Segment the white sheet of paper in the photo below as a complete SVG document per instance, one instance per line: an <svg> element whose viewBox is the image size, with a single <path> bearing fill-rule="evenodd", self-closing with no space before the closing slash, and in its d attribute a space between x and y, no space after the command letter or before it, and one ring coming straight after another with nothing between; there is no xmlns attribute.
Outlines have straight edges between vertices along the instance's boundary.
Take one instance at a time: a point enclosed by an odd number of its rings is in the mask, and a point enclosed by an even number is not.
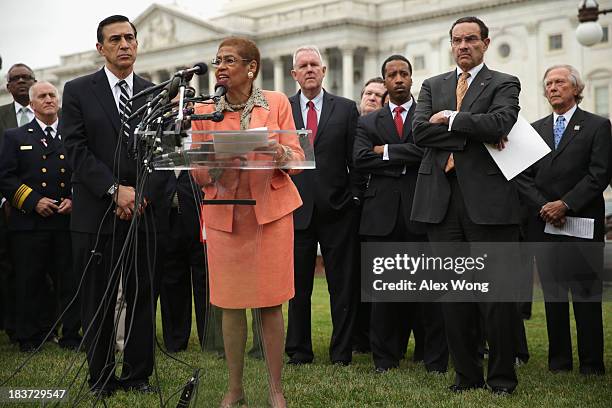
<svg viewBox="0 0 612 408"><path fill-rule="evenodd" d="M486 144L485 146L501 171L508 181L510 180L551 151L550 147L546 143L525 118L519 115L517 121L508 135L508 140L505 144L505 148L499 152L496 147Z"/></svg>
<svg viewBox="0 0 612 408"><path fill-rule="evenodd" d="M566 217L566 222L560 229L552 225L553 224L546 223L544 232L549 234L570 236L575 237L589 239L593 239L594 233L594 219L577 217Z"/></svg>
<svg viewBox="0 0 612 408"><path fill-rule="evenodd" d="M268 134L266 133L255 134L251 135L237 132L236 134L224 134L223 137L217 138L213 134L213 140L215 153L245 154L258 148L264 148L268 146ZM248 129L247 132L252 131L267 131L267 127L262 127L258 128Z"/></svg>

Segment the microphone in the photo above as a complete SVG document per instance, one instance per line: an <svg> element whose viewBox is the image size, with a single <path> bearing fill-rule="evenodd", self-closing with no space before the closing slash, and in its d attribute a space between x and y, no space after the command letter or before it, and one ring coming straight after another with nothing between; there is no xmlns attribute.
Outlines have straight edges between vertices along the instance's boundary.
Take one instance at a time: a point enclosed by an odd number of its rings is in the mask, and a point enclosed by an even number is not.
<svg viewBox="0 0 612 408"><path fill-rule="evenodd" d="M201 62L197 63L191 68L186 69L177 71L174 75L176 77L183 77L187 78L189 75L189 80L194 74L197 75L202 75L207 73L208 71L208 67L204 62Z"/></svg>
<svg viewBox="0 0 612 408"><path fill-rule="evenodd" d="M227 86L225 81L220 81L222 82L218 82L215 86L215 92L213 96L211 97L215 100L217 100L223 96L227 93Z"/></svg>
<svg viewBox="0 0 612 408"><path fill-rule="evenodd" d="M151 101L146 104L142 106L131 115L128 119L128 121L138 116L145 110L149 107L153 107L160 101L166 98L169 100L173 99L178 93L181 81L180 77L176 77L171 79L171 80Z"/></svg>
<svg viewBox="0 0 612 408"><path fill-rule="evenodd" d="M180 151L162 154L154 158L151 162L153 165L162 166L182 166L186 164L186 160L183 151L179 150Z"/></svg>

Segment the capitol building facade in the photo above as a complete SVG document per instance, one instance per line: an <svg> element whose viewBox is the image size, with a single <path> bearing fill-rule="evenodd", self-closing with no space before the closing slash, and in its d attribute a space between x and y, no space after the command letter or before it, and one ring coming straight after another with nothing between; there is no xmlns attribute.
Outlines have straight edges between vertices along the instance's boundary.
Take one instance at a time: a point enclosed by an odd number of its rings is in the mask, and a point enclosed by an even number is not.
<svg viewBox="0 0 612 408"><path fill-rule="evenodd" d="M380 75L381 62L388 56L397 53L405 55L413 64L413 94L416 98L423 79L453 69L448 31L453 21L460 17L471 15L480 17L490 28L491 43L484 60L491 69L503 71L518 76L523 87L520 96L522 114L531 122L551 111L542 93L541 79L546 68L554 64L568 63L574 65L581 73L587 85L581 107L610 118L612 102L612 15L600 15L599 22L604 29L604 40L593 47L582 47L575 38L578 0L429 0L237 0L225 2L221 16L206 19L198 15L198 11L186 10L174 5L152 4L133 21L138 29L139 51L135 72L157 82L167 79L176 70L202 61L209 63L215 55L220 40L230 35L243 35L254 39L261 51L262 67L258 82L263 88L284 91L288 96L296 92L296 85L290 74L293 52L299 45L312 44L321 48L328 71L324 85L329 92L358 100L363 83L369 78ZM37 79L51 81L61 90L67 81L99 69L104 62L94 49L61 57L61 65L35 70ZM214 72L192 79L192 84L198 92L208 93L214 85ZM4 88L0 94L0 103L6 103L11 98ZM601 8L612 8L612 1L599 1Z"/></svg>

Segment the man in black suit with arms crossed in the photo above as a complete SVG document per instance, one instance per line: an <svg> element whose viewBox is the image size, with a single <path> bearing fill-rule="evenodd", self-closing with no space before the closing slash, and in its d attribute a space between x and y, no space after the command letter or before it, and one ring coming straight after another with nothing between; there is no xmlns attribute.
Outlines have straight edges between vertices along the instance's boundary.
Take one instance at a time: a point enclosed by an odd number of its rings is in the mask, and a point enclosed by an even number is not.
<svg viewBox="0 0 612 408"><path fill-rule="evenodd" d="M367 242L418 242L427 241L424 224L409 221L417 178L417 173L424 151L413 143L412 123L416 106L411 94L412 70L410 62L403 55L392 55L385 60L382 66L384 84L390 96L390 102L381 109L359 118L354 148L355 166L371 176L365 193L359 232ZM448 356L439 304L423 305L419 303L383 302L372 302L371 344L376 372L381 373L398 366L405 350L412 328L415 339L415 355L418 342L425 340L423 356L427 371L446 372ZM426 336L418 335L416 327L422 327L426 321L428 330Z"/></svg>
<svg viewBox="0 0 612 408"><path fill-rule="evenodd" d="M573 364L569 317L568 292L571 291L577 332L580 373L601 375L605 373L603 358L604 345L602 315L602 291L603 245L605 230L603 193L610 180L612 145L610 120L582 110L578 105L582 99L583 83L577 70L569 65L555 65L546 70L543 80L544 93L553 109L553 113L531 124L553 150L526 171L533 176L537 193L530 211L529 241L551 243L544 250L535 254L544 292L549 346L548 361L549 369L554 372L571 371ZM594 236L588 239L544 233L545 222L561 227L569 216L594 219Z"/></svg>
<svg viewBox="0 0 612 408"><path fill-rule="evenodd" d="M507 181L487 151L483 143L500 144L518 119L520 83L517 78L488 68L482 60L490 42L486 25L477 17L465 17L457 20L450 29L451 48L458 69L425 80L420 91L413 127L415 143L426 149L419 171L412 213L412 220L427 223L428 238L432 242L512 242L518 240L520 216L518 194L513 184ZM479 316L483 316L487 340L490 347L487 382L494 393L512 393L517 384L514 362L515 347L512 334L516 319L516 306L510 303L442 303L449 350L456 370L455 383L449 388L454 392L483 387L485 383L477 347L479 341L476 328Z"/></svg>
<svg viewBox="0 0 612 408"><path fill-rule="evenodd" d="M166 176L156 188L150 185L161 176L156 171L149 176L149 185L145 186L143 202L139 207L135 206L136 173L140 164L127 155L127 145L131 145L136 118L121 128L123 111L135 111L145 102L141 99L134 101L131 107L123 101L153 84L132 73L138 46L136 29L126 17L114 15L102 20L98 27L96 48L105 61L105 66L99 71L68 82L64 87L63 120L62 130L70 162L73 168L73 208L71 224L73 235L74 267L85 275L81 291L83 328L90 331L84 336L89 366L89 381L91 390L104 396L112 393L117 387L144 392L154 392L148 381L153 369L154 354L153 309L150 277L153 273L149 268L148 259L154 256L147 251L154 246L152 221L158 201L150 192L162 195ZM127 303L126 338L121 378L118 382L115 377L114 345L115 341L114 314L118 279L121 273ZM137 256L130 254L124 269L115 267L133 217L140 217L140 227L146 225L150 234L146 235L139 229ZM108 285L111 289L104 295Z"/></svg>
<svg viewBox="0 0 612 408"><path fill-rule="evenodd" d="M310 364L314 357L311 340L311 298L318 242L321 246L330 296L333 331L330 343L330 359L334 364L347 365L352 361L352 335L359 298L358 251L359 247L358 226L360 200L365 184L365 178L354 169L352 158L353 144L358 115L355 102L329 93L321 87L326 70L319 51L315 46L303 46L295 50L292 76L300 84L300 91L289 99L292 105L293 115L297 129L307 128L313 130L316 169L304 172L292 178L300 193L304 205L294 212L295 244L295 296L289 303L287 338L285 351L290 356L289 364Z"/></svg>

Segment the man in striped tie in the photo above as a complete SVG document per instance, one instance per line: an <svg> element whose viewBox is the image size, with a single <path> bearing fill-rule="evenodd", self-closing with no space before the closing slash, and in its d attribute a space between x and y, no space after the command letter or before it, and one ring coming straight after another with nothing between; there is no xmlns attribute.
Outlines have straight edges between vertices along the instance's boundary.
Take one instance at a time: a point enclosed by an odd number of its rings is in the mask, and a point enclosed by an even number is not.
<svg viewBox="0 0 612 408"><path fill-rule="evenodd" d="M154 392L148 381L153 369L154 348L151 281L154 271L150 270L148 260L155 258L150 248L154 248L153 237L144 231L154 231L153 219L156 203L161 202L162 188L153 186L156 178L165 177L154 172L144 186L143 199L137 204L136 187L141 180L137 170L143 166L130 157L127 151L133 140L133 132L138 120L127 121L127 117L145 102L140 98L132 104L128 98L153 84L133 73L138 47L136 27L125 17L116 15L102 20L98 26L96 48L105 61L104 67L95 73L72 80L65 85L64 94L62 132L73 172L73 210L71 224L73 239L74 267L84 275L82 287L82 317L84 330L89 330L85 336L85 345L89 367L89 383L92 391L103 396L109 395L118 388L143 392ZM118 283L120 276L127 305L125 328L126 337L120 380L115 377L116 365L114 355L115 333L114 308ZM122 260L117 260L130 231L130 221L138 216L139 227L130 239L137 239L137 247Z"/></svg>

